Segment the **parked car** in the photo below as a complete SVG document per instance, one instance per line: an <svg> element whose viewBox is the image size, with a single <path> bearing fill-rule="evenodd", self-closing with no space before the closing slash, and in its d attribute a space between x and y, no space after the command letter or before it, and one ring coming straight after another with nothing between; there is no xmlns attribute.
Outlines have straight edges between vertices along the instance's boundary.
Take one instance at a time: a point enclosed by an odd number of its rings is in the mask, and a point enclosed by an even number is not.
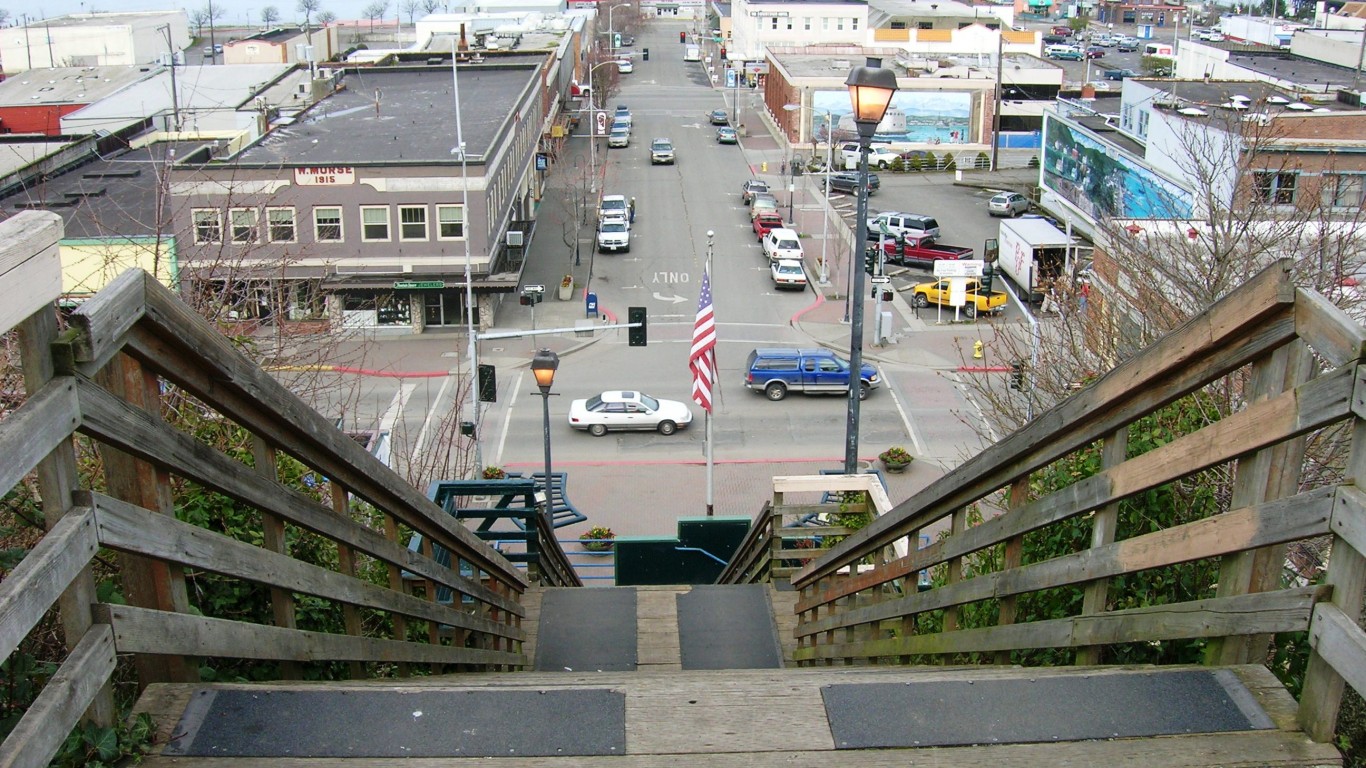
<svg viewBox="0 0 1366 768"><path fill-rule="evenodd" d="M988 200L988 211L990 215L1014 217L1027 212L1030 207L1030 201L1025 196L1015 192L1000 192Z"/></svg>
<svg viewBox="0 0 1366 768"><path fill-rule="evenodd" d="M572 400L568 415L568 423L574 429L587 431L594 436L602 436L611 430L637 430L656 431L663 435L671 435L680 429L684 429L692 422L692 414L688 406L681 402L655 398L644 393L633 391L605 391L591 398Z"/></svg>
<svg viewBox="0 0 1366 768"><path fill-rule="evenodd" d="M869 149L869 167L885 170L898 158L898 154L882 146L874 146ZM844 167L850 170L857 169L859 161L859 144L852 142L841 144L839 150L844 162Z"/></svg>
<svg viewBox="0 0 1366 768"><path fill-rule="evenodd" d="M604 195L601 199L598 210L598 216L600 220L611 218L629 219L629 204L624 195Z"/></svg>
<svg viewBox="0 0 1366 768"><path fill-rule="evenodd" d="M1113 46L1115 41L1109 34L1100 34L1093 36L1090 40L1090 45L1103 48Z"/></svg>
<svg viewBox="0 0 1366 768"><path fill-rule="evenodd" d="M806 288L808 282L801 261L794 259L780 259L771 262L770 269L775 288L795 288L799 290Z"/></svg>
<svg viewBox="0 0 1366 768"><path fill-rule="evenodd" d="M1056 25L1050 28L1050 33L1054 35L1059 35L1064 37L1068 37L1073 33L1070 27L1063 25Z"/></svg>
<svg viewBox="0 0 1366 768"><path fill-rule="evenodd" d="M1046 57L1057 60L1062 60L1083 61L1085 57L1082 51L1078 48L1074 46L1049 46L1046 50Z"/></svg>
<svg viewBox="0 0 1366 768"><path fill-rule="evenodd" d="M618 59L616 63L619 74L629 74L633 72L633 64L631 60L627 59Z"/></svg>
<svg viewBox="0 0 1366 768"><path fill-rule="evenodd" d="M625 104L616 106L613 116L613 124L623 123L629 128L632 124L632 115Z"/></svg>
<svg viewBox="0 0 1366 768"><path fill-rule="evenodd" d="M738 135L735 129L727 126L722 126L717 129L716 134L716 141L720 144L738 144Z"/></svg>
<svg viewBox="0 0 1366 768"><path fill-rule="evenodd" d="M781 216L775 213L761 213L752 219L752 226L756 235L756 239L761 243L768 232L772 230L787 226Z"/></svg>
<svg viewBox="0 0 1366 768"><path fill-rule="evenodd" d="M1055 33L1043 35L1042 42L1046 45L1054 45L1065 44L1069 38L1070 35Z"/></svg>
<svg viewBox="0 0 1366 768"><path fill-rule="evenodd" d="M936 157L932 152L924 150L909 150L901 152L898 156L903 162L908 169L914 167L918 164L921 169L928 169L937 167L938 162Z"/></svg>
<svg viewBox="0 0 1366 768"><path fill-rule="evenodd" d="M746 366L745 386L755 392L762 392L770 401L780 401L791 391L813 394L845 394L849 391L851 370L848 361L825 349L757 348L749 354ZM864 399L881 384L880 375L872 365L863 363L859 373L859 398Z"/></svg>
<svg viewBox="0 0 1366 768"><path fill-rule="evenodd" d="M629 128L615 124L609 134L608 143L608 148L625 148L629 146L630 132Z"/></svg>
<svg viewBox="0 0 1366 768"><path fill-rule="evenodd" d="M1094 45L1089 47L1084 52L1085 59L1098 59L1107 54L1103 47L1095 46Z"/></svg>
<svg viewBox="0 0 1366 768"><path fill-rule="evenodd" d="M760 193L755 195L750 205L750 216L751 220L765 213L778 214L779 206L777 199L772 194Z"/></svg>
<svg viewBox="0 0 1366 768"><path fill-rule="evenodd" d="M1116 47L1117 51L1122 53L1135 52L1138 50L1138 44L1137 40L1130 41L1128 40L1117 43Z"/></svg>
<svg viewBox="0 0 1366 768"><path fill-rule="evenodd" d="M877 240L885 229L887 234L894 236L907 236L926 237L930 243L939 238L940 232L939 222L931 216L902 212L883 212L870 217L867 223L869 240Z"/></svg>
<svg viewBox="0 0 1366 768"><path fill-rule="evenodd" d="M1105 70L1104 75L1105 79L1110 80L1121 80L1132 77L1137 77L1139 73L1131 69L1123 68L1125 69L1119 69Z"/></svg>
<svg viewBox="0 0 1366 768"><path fill-rule="evenodd" d="M729 123L727 112L721 108L710 112L708 115L709 122L713 125L728 125Z"/></svg>
<svg viewBox="0 0 1366 768"><path fill-rule="evenodd" d="M755 179L749 179L742 186L742 200L747 206L751 203L755 194L763 193L765 194L769 193L769 185L765 182Z"/></svg>
<svg viewBox="0 0 1366 768"><path fill-rule="evenodd" d="M803 256L803 251L800 241L800 235L794 230L783 227L771 229L761 240L764 255L768 258L770 262L785 259L801 260Z"/></svg>
<svg viewBox="0 0 1366 768"><path fill-rule="evenodd" d="M857 191L859 184L857 172L834 172L829 174L829 186L831 190L849 194L853 194ZM869 172L868 177L868 194L872 196L880 187L880 179L877 174Z"/></svg>
<svg viewBox="0 0 1366 768"><path fill-rule="evenodd" d="M995 314L1004 310L1008 300L1007 294L1002 291L984 291L978 278L969 278L964 281L966 285L965 300L961 310L969 320L983 314ZM951 279L942 279L937 281L918 284L912 289L912 303L915 307L924 308L933 304L950 307L954 293Z"/></svg>
<svg viewBox="0 0 1366 768"><path fill-rule="evenodd" d="M216 52L212 46L205 46L202 51L203 57L208 58L213 58Z"/></svg>
<svg viewBox="0 0 1366 768"><path fill-rule="evenodd" d="M600 253L617 252L630 253L630 226L628 220L617 217L612 217L603 220L600 224L597 235L597 248Z"/></svg>
<svg viewBox="0 0 1366 768"><path fill-rule="evenodd" d="M670 139L663 137L652 139L650 154L651 164L674 164L676 159L674 148Z"/></svg>

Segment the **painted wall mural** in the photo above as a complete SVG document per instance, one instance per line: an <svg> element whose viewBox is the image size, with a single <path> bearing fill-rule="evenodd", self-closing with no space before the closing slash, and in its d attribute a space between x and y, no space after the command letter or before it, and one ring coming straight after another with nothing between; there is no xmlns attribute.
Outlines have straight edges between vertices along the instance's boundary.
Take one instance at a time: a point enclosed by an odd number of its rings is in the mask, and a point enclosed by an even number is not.
<svg viewBox="0 0 1366 768"><path fill-rule="evenodd" d="M1190 193L1131 158L1092 137L1080 126L1046 113L1044 127L1043 186L1067 200L1078 209L1095 220L1109 218L1132 219L1190 219L1194 207Z"/></svg>
<svg viewBox="0 0 1366 768"><path fill-rule="evenodd" d="M874 142L920 143L935 144L967 143L973 140L971 126L973 92L899 91L895 95L875 136ZM817 141L825 141L827 128L826 110L830 113L835 141L855 140L857 136L848 90L822 90L811 93L813 108L810 112L810 135Z"/></svg>

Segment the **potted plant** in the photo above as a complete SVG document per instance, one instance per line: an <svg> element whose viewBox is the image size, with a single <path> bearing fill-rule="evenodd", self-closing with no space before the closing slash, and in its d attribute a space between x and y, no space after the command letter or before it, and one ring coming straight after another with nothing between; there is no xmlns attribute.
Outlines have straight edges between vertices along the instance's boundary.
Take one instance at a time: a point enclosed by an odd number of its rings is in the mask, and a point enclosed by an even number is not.
<svg viewBox="0 0 1366 768"><path fill-rule="evenodd" d="M503 468L495 466L486 466L482 471L482 479L489 480L497 480L506 479L507 475Z"/></svg>
<svg viewBox="0 0 1366 768"><path fill-rule="evenodd" d="M571 299L574 286L574 282L572 274L566 274L560 283L558 295L560 300L567 300Z"/></svg>
<svg viewBox="0 0 1366 768"><path fill-rule="evenodd" d="M580 539L581 546L588 552L603 553L609 553L613 550L615 534L609 527L601 526L596 526L589 529Z"/></svg>
<svg viewBox="0 0 1366 768"><path fill-rule="evenodd" d="M878 455L878 457L888 472L896 473L905 471L914 459L904 447L898 446L893 446Z"/></svg>

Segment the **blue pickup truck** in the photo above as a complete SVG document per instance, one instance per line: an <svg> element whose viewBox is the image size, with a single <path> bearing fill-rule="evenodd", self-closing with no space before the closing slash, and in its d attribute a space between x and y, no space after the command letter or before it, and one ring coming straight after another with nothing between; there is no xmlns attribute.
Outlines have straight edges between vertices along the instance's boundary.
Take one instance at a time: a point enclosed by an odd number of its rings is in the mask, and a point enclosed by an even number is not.
<svg viewBox="0 0 1366 768"><path fill-rule="evenodd" d="M771 401L783 400L790 390L807 394L848 394L850 378L849 362L824 349L759 348L751 352L747 360L745 386L755 392L762 392ZM865 363L861 367L859 398L864 399L882 382L875 367Z"/></svg>

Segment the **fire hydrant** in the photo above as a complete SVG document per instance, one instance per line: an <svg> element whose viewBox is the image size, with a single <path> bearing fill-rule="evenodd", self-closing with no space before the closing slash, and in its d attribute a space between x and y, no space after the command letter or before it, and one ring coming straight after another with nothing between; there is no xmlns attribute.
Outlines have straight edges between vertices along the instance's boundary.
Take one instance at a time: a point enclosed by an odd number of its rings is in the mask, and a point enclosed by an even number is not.
<svg viewBox="0 0 1366 768"><path fill-rule="evenodd" d="M761 172L763 173L767 173L767 171L768 165L766 161L762 161L764 162L761 162Z"/></svg>
<svg viewBox="0 0 1366 768"><path fill-rule="evenodd" d="M973 357L975 359L982 359L984 356L983 352L984 346L981 340L974 341L973 350L974 348Z"/></svg>

